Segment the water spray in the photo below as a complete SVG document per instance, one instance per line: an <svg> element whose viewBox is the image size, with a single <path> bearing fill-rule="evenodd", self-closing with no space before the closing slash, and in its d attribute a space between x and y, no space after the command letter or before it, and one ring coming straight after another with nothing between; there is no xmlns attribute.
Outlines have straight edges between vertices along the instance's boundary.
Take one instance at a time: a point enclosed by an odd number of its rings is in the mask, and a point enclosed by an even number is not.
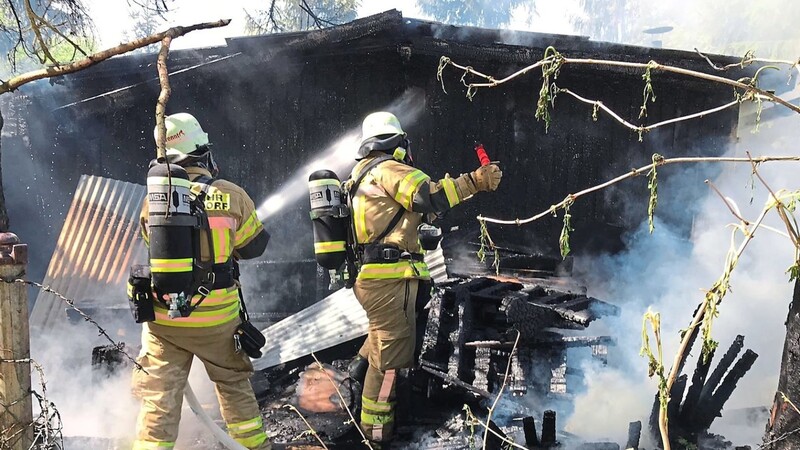
<svg viewBox="0 0 800 450"><path fill-rule="evenodd" d="M273 193L257 207L257 217L264 222L286 206L295 203L307 195L307 184L308 176L315 171L323 168L334 171L341 177L348 174L356 162L354 158L359 144L359 139L361 132L360 127L354 127L328 145L323 146L323 154L298 169ZM396 100L382 109L391 112L407 127L414 123L422 112L425 104L425 95L423 90L418 88L412 88L407 90Z"/></svg>

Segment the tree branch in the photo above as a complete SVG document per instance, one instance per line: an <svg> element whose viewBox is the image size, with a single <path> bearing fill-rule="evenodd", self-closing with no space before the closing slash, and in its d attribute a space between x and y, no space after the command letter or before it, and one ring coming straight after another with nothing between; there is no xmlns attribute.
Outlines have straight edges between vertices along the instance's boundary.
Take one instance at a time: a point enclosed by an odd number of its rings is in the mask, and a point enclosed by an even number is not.
<svg viewBox="0 0 800 450"><path fill-rule="evenodd" d="M578 198L603 189L624 180L638 176L648 172L654 165L659 166L670 164L710 162L715 163L749 163L753 162L758 163L778 161L800 161L800 156L766 156L754 158L720 157L687 157L665 158L638 168L605 182L583 190L573 194L569 194L565 199L542 212L525 219L504 220L487 217L480 215L477 218L479 221L503 225L521 225L529 223L551 214L564 207Z"/></svg>
<svg viewBox="0 0 800 450"><path fill-rule="evenodd" d="M746 53L745 55L739 63L734 63L723 66L719 66L712 62L708 56L700 52L698 48L694 48L696 53L707 61L710 66L716 70L721 71L726 71L736 67L743 68L753 63L778 64L788 65L793 68L797 68L800 59L795 61L770 59L757 58L750 52Z"/></svg>
<svg viewBox="0 0 800 450"><path fill-rule="evenodd" d="M726 109L734 106L740 103L738 99L723 105L696 113L671 119L645 126L637 126L625 120L599 100L592 100L584 98L568 89L564 88L559 88L557 93L565 93L584 103L586 103L603 110L613 118L624 126L639 133L648 132L656 128L675 123L703 117L706 115L722 111Z"/></svg>
<svg viewBox="0 0 800 450"><path fill-rule="evenodd" d="M668 72L700 79L741 89L746 92L759 94L800 114L800 106L795 105L779 97L772 93L759 88L753 84L748 84L727 78L658 63L654 61L646 63L640 63L594 59L567 58L557 54L543 59L500 80L476 71L470 67L460 65L453 62L447 57L440 58L440 66L451 65L467 73L486 79L487 83L467 83L468 92L483 87L494 87L507 82L522 75L535 68L540 67L545 64L558 64L562 66L570 64L619 67L635 69L645 69Z"/></svg>
<svg viewBox="0 0 800 450"><path fill-rule="evenodd" d="M171 90L167 65L167 60L169 53L169 48L173 37L169 32L162 40L160 49L157 60L157 68L161 90L157 101L155 113L156 123L156 134L157 156L158 161L162 161L166 160L166 128L165 123L166 105L171 94Z"/></svg>
<svg viewBox="0 0 800 450"><path fill-rule="evenodd" d="M174 27L162 32L128 42L90 55L84 58L69 64L30 71L14 77L0 84L0 94L13 91L23 85L36 80L69 74L82 70L115 56L161 41L167 36L178 37L196 30L221 27L229 24L230 20L225 19L214 22L202 23L184 27L182 26Z"/></svg>
<svg viewBox="0 0 800 450"><path fill-rule="evenodd" d="M517 329L517 336L510 353L502 384L500 390L495 398L493 403L488 412L486 423L489 424L491 420L491 417L506 387L514 355L515 355L521 334ZM485 428L483 440L483 449L485 450L488 439L489 428L487 425Z"/></svg>
<svg viewBox="0 0 800 450"><path fill-rule="evenodd" d="M337 385L328 373L324 366L319 360L313 351L311 355L315 361L320 371L326 376L338 395L343 407L347 412L349 416L362 438L362 443L371 450L374 450L354 416L347 405L347 403Z"/></svg>
<svg viewBox="0 0 800 450"><path fill-rule="evenodd" d="M49 48L42 35L38 22L40 20L39 16L35 14L29 0L24 0L25 11L32 30L42 52L42 55L36 54L34 45L34 53L39 59L40 63L44 64L50 61L52 64L59 65L59 63L50 52Z"/></svg>
<svg viewBox="0 0 800 450"><path fill-rule="evenodd" d="M679 348L675 356L671 370L667 379L666 392L670 392L675 381L678 376L687 352L688 347L692 341L694 331L704 319L710 302L719 302L723 299L716 295L712 295L720 281L705 295L703 300L700 304L689 326L684 331ZM752 227L743 229L745 237L743 241L732 256L726 259L726 266L722 276L723 280L734 269L739 258L749 243L755 237L755 232L759 227L766 216L770 208L765 207L755 222ZM667 417L667 409L661 408L659 412L659 421L666 423ZM670 450L668 436L663 443L665 450Z"/></svg>

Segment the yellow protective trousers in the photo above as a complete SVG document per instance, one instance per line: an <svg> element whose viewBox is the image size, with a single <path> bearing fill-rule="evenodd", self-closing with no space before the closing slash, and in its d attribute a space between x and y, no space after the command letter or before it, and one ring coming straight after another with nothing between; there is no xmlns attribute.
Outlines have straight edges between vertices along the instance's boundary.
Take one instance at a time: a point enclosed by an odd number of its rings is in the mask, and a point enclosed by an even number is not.
<svg viewBox="0 0 800 450"><path fill-rule="evenodd" d="M263 426L262 417L249 380L253 372L252 363L245 353L235 353L233 335L240 321L234 320L218 326L201 328L166 327L151 323L144 325L142 335L142 350L137 360L147 373L134 369L132 380L133 393L142 401L137 426L137 440L132 449L171 449L175 446L182 407L183 393L194 355L198 357L204 365L209 378L214 382L222 416L226 423L229 435L246 448L263 450L271 448Z"/></svg>
<svg viewBox="0 0 800 450"><path fill-rule="evenodd" d="M361 427L368 439L377 442L385 442L391 440L395 426L395 393L397 369L414 367L416 301L420 280L416 279L363 279L359 278L354 285L354 293L366 312L369 322L369 330L367 339L358 353L369 362L362 395Z"/></svg>

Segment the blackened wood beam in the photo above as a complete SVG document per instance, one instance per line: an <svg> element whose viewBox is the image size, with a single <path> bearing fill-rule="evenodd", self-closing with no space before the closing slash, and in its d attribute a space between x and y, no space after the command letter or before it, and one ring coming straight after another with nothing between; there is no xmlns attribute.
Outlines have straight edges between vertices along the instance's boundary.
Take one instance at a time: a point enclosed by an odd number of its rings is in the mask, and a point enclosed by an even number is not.
<svg viewBox="0 0 800 450"><path fill-rule="evenodd" d="M639 450L639 446L641 435L642 424L641 421L629 422L628 435L627 442L625 448L627 450Z"/></svg>
<svg viewBox="0 0 800 450"><path fill-rule="evenodd" d="M695 411L712 362L715 350L712 350L707 358L699 358L692 379L692 383L688 391L680 413L679 420L685 423L690 421Z"/></svg>
<svg viewBox="0 0 800 450"><path fill-rule="evenodd" d="M556 433L556 412L552 410L546 410L543 415L542 429L541 446L546 448L551 447L557 444Z"/></svg>
<svg viewBox="0 0 800 450"><path fill-rule="evenodd" d="M742 349L744 344L744 338L742 335L738 335L728 350L722 358L717 366L712 373L707 379L697 404L706 404L711 398L718 385L729 368L735 361L737 356Z"/></svg>
<svg viewBox="0 0 800 450"><path fill-rule="evenodd" d="M728 373L723 381L714 393L709 402L702 405L702 415L698 421L706 428L710 427L713 422L716 418L721 416L721 412L725 404L735 389L738 382L751 368L759 355L748 348L742 356Z"/></svg>
<svg viewBox="0 0 800 450"><path fill-rule="evenodd" d="M688 376L684 374L678 377L678 379L674 382L669 394L670 398L667 409L668 422L671 424L677 423L680 410L680 407L688 381Z"/></svg>
<svg viewBox="0 0 800 450"><path fill-rule="evenodd" d="M530 448L537 446L540 444L538 437L534 418L530 416L523 418L523 428L526 444Z"/></svg>

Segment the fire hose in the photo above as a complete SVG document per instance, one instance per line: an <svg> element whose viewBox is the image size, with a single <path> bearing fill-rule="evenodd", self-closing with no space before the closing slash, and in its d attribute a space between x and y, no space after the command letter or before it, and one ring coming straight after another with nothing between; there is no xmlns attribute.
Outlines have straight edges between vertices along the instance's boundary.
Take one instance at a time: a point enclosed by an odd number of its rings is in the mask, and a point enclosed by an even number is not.
<svg viewBox="0 0 800 450"><path fill-rule="evenodd" d="M211 432L220 443L230 450L247 450L247 448L238 443L232 438L216 423L215 423L202 407L198 399L188 382L184 391L184 396L190 408L198 418Z"/></svg>

